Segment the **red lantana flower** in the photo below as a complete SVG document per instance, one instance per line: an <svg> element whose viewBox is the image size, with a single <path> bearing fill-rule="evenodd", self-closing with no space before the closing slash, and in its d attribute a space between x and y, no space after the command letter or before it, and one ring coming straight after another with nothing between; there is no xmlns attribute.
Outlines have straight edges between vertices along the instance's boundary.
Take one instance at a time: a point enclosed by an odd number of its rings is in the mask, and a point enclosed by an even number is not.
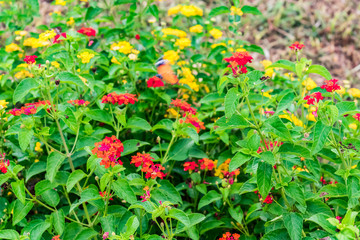
<svg viewBox="0 0 360 240"><path fill-rule="evenodd" d="M145 195L139 197L143 200L140 202L145 202L149 200L151 196L150 193L150 191L148 190L143 194Z"/></svg>
<svg viewBox="0 0 360 240"><path fill-rule="evenodd" d="M316 102L317 103L321 100L323 100L323 96L322 96L321 92L316 92L314 93L313 93L310 95L305 96L304 99L305 100L306 100L308 105L315 105L314 103Z"/></svg>
<svg viewBox="0 0 360 240"><path fill-rule="evenodd" d="M29 56L25 56L24 61L28 64L33 64L37 61L35 59L39 57L35 55L31 55Z"/></svg>
<svg viewBox="0 0 360 240"><path fill-rule="evenodd" d="M200 168L202 170L206 170L211 171L215 166L215 165L214 161L207 158L202 158L204 159L199 160Z"/></svg>
<svg viewBox="0 0 360 240"><path fill-rule="evenodd" d="M62 34L58 34L54 37L53 44L59 43L63 40L57 40L61 37L66 38L67 37L66 33L60 33Z"/></svg>
<svg viewBox="0 0 360 240"><path fill-rule="evenodd" d="M154 164L149 167L145 176L145 178L149 178L156 179L158 176L161 180L162 179L167 175L161 171L165 170L165 168L160 164Z"/></svg>
<svg viewBox="0 0 360 240"><path fill-rule="evenodd" d="M275 141L273 142L266 142L265 140L266 149L263 149L265 148L260 146L259 149L258 147L257 153L260 153L264 151L271 151L273 150L275 146L280 146L284 143L282 142Z"/></svg>
<svg viewBox="0 0 360 240"><path fill-rule="evenodd" d="M114 92L112 93L111 93L102 97L102 103L110 103L114 105L117 103L119 105L126 104L124 105L133 104L138 101L135 94L131 94L127 93L123 94L118 94Z"/></svg>
<svg viewBox="0 0 360 240"><path fill-rule="evenodd" d="M244 66L248 63L251 63L253 59L249 54L248 52L234 52L232 56L228 58L224 58L225 61L229 63L228 67L229 67L232 69L234 77L235 76L237 76L239 74L247 73L247 68Z"/></svg>
<svg viewBox="0 0 360 240"><path fill-rule="evenodd" d="M98 158L102 158L100 164L105 166L105 168L113 167L117 164L123 165L121 164L123 164L121 160L120 161L121 154L124 150L124 148L122 142L113 135L112 137L105 137L105 139L100 142L95 143L95 147L92 151L92 153L97 155Z"/></svg>
<svg viewBox="0 0 360 240"><path fill-rule="evenodd" d="M108 197L106 196L110 194L105 193L107 192L106 191L102 192L100 191L99 193L102 198ZM110 197L109 200L113 200L114 199Z"/></svg>
<svg viewBox="0 0 360 240"><path fill-rule="evenodd" d="M360 121L360 113L358 113L354 115L353 118L354 118L358 121Z"/></svg>
<svg viewBox="0 0 360 240"><path fill-rule="evenodd" d="M158 177L162 179L167 175L161 171L165 170L165 168L160 164L154 164L153 160L155 159L149 155L151 154L141 153L137 153L137 155L133 156L132 155L132 159L130 163L135 165L135 167L140 167L141 165L141 171L146 173L144 178L150 178L154 179Z"/></svg>
<svg viewBox="0 0 360 240"><path fill-rule="evenodd" d="M205 130L204 123L199 120L198 118L193 115L190 115L186 116L186 117L185 121L181 120L180 119L180 123L184 123L183 122L192 124L197 130L198 134L199 133L201 129Z"/></svg>
<svg viewBox="0 0 360 240"><path fill-rule="evenodd" d="M157 88L155 87L160 87L164 86L164 84L162 80L160 80L162 79L156 76L149 78L147 82L147 86L148 88L152 87Z"/></svg>
<svg viewBox="0 0 360 240"><path fill-rule="evenodd" d="M78 32L89 37L92 36L96 36L96 31L92 28L88 28L82 27L81 29L76 32Z"/></svg>
<svg viewBox="0 0 360 240"><path fill-rule="evenodd" d="M7 169L9 165L9 160L5 159L6 154L5 153L1 154L0 152L0 171L3 173L7 173Z"/></svg>
<svg viewBox="0 0 360 240"><path fill-rule="evenodd" d="M193 115L196 114L196 109L192 107L191 106L191 105L183 100L179 99L174 99L176 100L172 100L171 105L173 105L173 107L175 107L179 108L186 113L193 114Z"/></svg>
<svg viewBox="0 0 360 240"><path fill-rule="evenodd" d="M91 103L88 101L82 100L84 99L80 99L78 100L69 100L68 103L72 104L74 106L86 106Z"/></svg>
<svg viewBox="0 0 360 240"><path fill-rule="evenodd" d="M57 236L53 236L51 240L61 240L60 237L60 235L55 235Z"/></svg>
<svg viewBox="0 0 360 240"><path fill-rule="evenodd" d="M217 240L238 240L240 238L240 234L235 233L233 234L229 233L231 232L225 232L227 233L223 234L223 236Z"/></svg>
<svg viewBox="0 0 360 240"><path fill-rule="evenodd" d="M338 80L336 79L332 79L330 80L326 80L324 85L321 86L322 89L326 89L327 92L333 92L337 90L341 90L341 87L337 84Z"/></svg>
<svg viewBox="0 0 360 240"><path fill-rule="evenodd" d="M265 198L264 203L269 204L271 204L273 201L273 199L271 195L270 194Z"/></svg>
<svg viewBox="0 0 360 240"><path fill-rule="evenodd" d="M339 222L340 224L341 222L342 217L338 216L336 216L336 218Z"/></svg>
<svg viewBox="0 0 360 240"><path fill-rule="evenodd" d="M199 165L194 161L190 162L186 162L182 165L184 166L184 171L187 171L191 172L195 170Z"/></svg>
<svg viewBox="0 0 360 240"><path fill-rule="evenodd" d="M136 40L140 40L140 35L138 34L136 34L135 37Z"/></svg>
<svg viewBox="0 0 360 240"><path fill-rule="evenodd" d="M22 114L27 115L31 115L36 113L37 111L37 107L33 106L28 106L30 107L21 107L21 109L19 109L15 108L9 111L8 114L10 114L14 116L20 116Z"/></svg>
<svg viewBox="0 0 360 240"><path fill-rule="evenodd" d="M306 46L302 44L301 44L297 41L295 42L290 46L289 47L290 49L295 51L299 51L304 47Z"/></svg>

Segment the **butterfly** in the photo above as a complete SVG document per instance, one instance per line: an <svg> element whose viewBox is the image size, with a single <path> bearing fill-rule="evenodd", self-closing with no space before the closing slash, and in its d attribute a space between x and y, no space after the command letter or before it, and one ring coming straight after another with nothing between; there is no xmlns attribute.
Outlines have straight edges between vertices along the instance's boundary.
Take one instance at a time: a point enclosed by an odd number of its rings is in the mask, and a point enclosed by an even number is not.
<svg viewBox="0 0 360 240"><path fill-rule="evenodd" d="M156 63L155 65L157 69L158 74L156 75L160 78L164 80L168 83L173 85L177 83L178 82L178 78L177 77L174 73L168 60L164 60L162 56Z"/></svg>

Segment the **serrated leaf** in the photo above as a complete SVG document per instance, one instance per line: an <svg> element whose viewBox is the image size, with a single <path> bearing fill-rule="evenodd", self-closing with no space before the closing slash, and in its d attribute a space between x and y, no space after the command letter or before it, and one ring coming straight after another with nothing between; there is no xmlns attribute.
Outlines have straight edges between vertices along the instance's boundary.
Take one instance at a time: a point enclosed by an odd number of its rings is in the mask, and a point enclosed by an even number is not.
<svg viewBox="0 0 360 240"><path fill-rule="evenodd" d="M291 240L300 240L302 239L303 219L302 215L298 213L290 212L292 213L284 213L283 216L283 221L285 226L288 231L288 233L290 236Z"/></svg>
<svg viewBox="0 0 360 240"><path fill-rule="evenodd" d="M19 132L19 144L22 151L25 151L29 145L32 138L34 134L34 133L33 129L21 128Z"/></svg>
<svg viewBox="0 0 360 240"><path fill-rule="evenodd" d="M257 184L259 192L264 200L268 195L271 189L272 185L271 179L273 170L273 166L265 162L260 161L258 164L257 173Z"/></svg>
<svg viewBox="0 0 360 240"><path fill-rule="evenodd" d="M228 7L224 6L221 6L214 8L210 11L209 15L210 17L214 17L219 15L229 13L230 11L230 9Z"/></svg>
<svg viewBox="0 0 360 240"><path fill-rule="evenodd" d="M65 159L65 156L57 152L51 152L48 156L47 160L46 177L50 182L53 182L55 178L56 174L60 168L62 164Z"/></svg>
<svg viewBox="0 0 360 240"><path fill-rule="evenodd" d="M200 199L198 206L198 209L200 209L205 206L210 204L211 203L221 199L222 197L223 196L214 190L212 190L210 191Z"/></svg>
<svg viewBox="0 0 360 240"><path fill-rule="evenodd" d="M15 195L22 203L23 204L25 204L25 188L24 181L22 178L22 180L18 180L15 182L13 182L12 181L11 186Z"/></svg>
<svg viewBox="0 0 360 240"><path fill-rule="evenodd" d="M235 88L231 88L227 93L225 97L225 103L224 101L225 107L225 117L227 118L231 118L234 113L235 113L237 108L239 96L238 98L238 89L234 87Z"/></svg>
<svg viewBox="0 0 360 240"><path fill-rule="evenodd" d="M313 65L309 67L305 74L314 73L322 76L326 79L328 80L332 79L332 77L330 73L324 66L318 65Z"/></svg>
<svg viewBox="0 0 360 240"><path fill-rule="evenodd" d="M292 62L288 60L278 60L278 61L274 63L267 67L268 68L282 68L293 72L297 71L295 69L295 63Z"/></svg>
<svg viewBox="0 0 360 240"><path fill-rule="evenodd" d="M25 205L24 203L23 205L20 200L16 199L15 202L13 212L13 221L12 225L14 226L18 223L24 218L26 217L26 216L32 208L34 204L30 201L26 201Z"/></svg>
<svg viewBox="0 0 360 240"><path fill-rule="evenodd" d="M65 215L62 209L56 211L51 214L52 222L56 232L61 236L65 229Z"/></svg>
<svg viewBox="0 0 360 240"><path fill-rule="evenodd" d="M265 121L265 124L269 130L278 136L285 139L290 140L291 140L291 135L289 131L285 125L282 121L278 116L274 116L269 118Z"/></svg>
<svg viewBox="0 0 360 240"><path fill-rule="evenodd" d="M71 173L67 181L66 186L67 192L70 192L71 190L75 185L77 183L87 175L81 170L79 169Z"/></svg>
<svg viewBox="0 0 360 240"><path fill-rule="evenodd" d="M136 202L137 201L136 196L134 192L130 186L127 180L123 179L118 179L117 181L113 182L112 187L112 188L115 192L115 193L119 198L123 199L132 204Z"/></svg>
<svg viewBox="0 0 360 240"><path fill-rule="evenodd" d="M58 74L57 79L59 79L61 83L66 83L75 85L79 87L85 88L86 87L82 80L76 75L69 72L62 72Z"/></svg>
<svg viewBox="0 0 360 240"><path fill-rule="evenodd" d="M318 121L315 126L314 131L313 144L311 148L311 154L313 155L319 152L323 147L331 130L331 127L329 126L324 125L321 121Z"/></svg>
<svg viewBox="0 0 360 240"><path fill-rule="evenodd" d="M31 78L27 78L23 80L22 80L16 88L13 94L13 103L21 102L25 99L26 95L35 89L36 89L40 86L38 82L35 79Z"/></svg>
<svg viewBox="0 0 360 240"><path fill-rule="evenodd" d="M244 164L244 163L248 162L251 158L251 156L250 155L246 155L240 152L239 152L235 154L235 155L231 160L229 166L229 171L231 172L233 171Z"/></svg>

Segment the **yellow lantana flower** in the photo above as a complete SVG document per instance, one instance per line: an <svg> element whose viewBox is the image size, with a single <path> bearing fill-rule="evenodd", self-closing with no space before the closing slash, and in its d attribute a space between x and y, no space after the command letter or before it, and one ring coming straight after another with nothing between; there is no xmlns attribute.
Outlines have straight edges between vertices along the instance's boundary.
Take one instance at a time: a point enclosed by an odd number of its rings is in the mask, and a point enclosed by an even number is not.
<svg viewBox="0 0 360 240"><path fill-rule="evenodd" d="M0 100L0 110L6 108L8 103L10 103L5 101L6 100Z"/></svg>
<svg viewBox="0 0 360 240"><path fill-rule="evenodd" d="M95 56L94 54L86 51L83 52L76 56L80 59L81 59L82 63L89 63L91 59Z"/></svg>
<svg viewBox="0 0 360 240"><path fill-rule="evenodd" d="M40 142L36 142L35 151L37 152L41 152L42 151L41 144Z"/></svg>
<svg viewBox="0 0 360 240"><path fill-rule="evenodd" d="M182 7L182 5L178 5L174 7L173 7L168 10L168 16L174 15L179 13Z"/></svg>
<svg viewBox="0 0 360 240"><path fill-rule="evenodd" d="M350 95L354 97L355 98L360 98L360 89L354 88L350 88L348 91Z"/></svg>
<svg viewBox="0 0 360 240"><path fill-rule="evenodd" d="M189 28L189 31L192 33L202 33L203 31L203 26L202 26L198 24L198 25L193 26Z"/></svg>
<svg viewBox="0 0 360 240"><path fill-rule="evenodd" d="M121 41L117 43L113 43L110 48L112 50L117 51L124 54L130 54L133 48L133 47L129 42L125 41Z"/></svg>
<svg viewBox="0 0 360 240"><path fill-rule="evenodd" d="M165 28L161 30L164 35L164 37L168 36L169 35L178 36L176 37L183 38L187 36L186 32L183 31L178 29L169 28Z"/></svg>
<svg viewBox="0 0 360 240"><path fill-rule="evenodd" d="M260 62L264 67L265 69L265 76L267 76L271 78L273 76L274 72L274 68L268 68L268 66L269 66L273 63L269 60L264 60Z"/></svg>
<svg viewBox="0 0 360 240"><path fill-rule="evenodd" d="M214 38L215 39L221 38L223 33L219 30L215 28L211 29L213 30L209 30L211 31L209 32Z"/></svg>
<svg viewBox="0 0 360 240"><path fill-rule="evenodd" d="M73 17L69 17L71 18L66 22L68 26L69 25L70 26L74 24L75 22L74 18Z"/></svg>
<svg viewBox="0 0 360 240"><path fill-rule="evenodd" d="M234 15L242 16L243 14L242 10L240 9L242 8L238 8L234 6L233 5L230 9L231 13L229 14Z"/></svg>
<svg viewBox="0 0 360 240"><path fill-rule="evenodd" d="M52 63L51 61L51 65L55 67L55 68L59 68L60 66L60 65L57 61L53 61Z"/></svg>
<svg viewBox="0 0 360 240"><path fill-rule="evenodd" d="M349 124L349 128L353 129L354 130L358 129L357 128L357 124L353 123L351 124Z"/></svg>
<svg viewBox="0 0 360 240"><path fill-rule="evenodd" d="M187 17L198 16L203 16L203 10L198 7L191 5L185 6L187 5L183 6L182 7L180 10L181 14Z"/></svg>
<svg viewBox="0 0 360 240"><path fill-rule="evenodd" d="M66 1L64 0L56 0L55 3L55 5L59 5L64 6L66 5Z"/></svg>
<svg viewBox="0 0 360 240"><path fill-rule="evenodd" d="M42 41L47 41L55 37L56 35L55 31L53 30L49 30L45 31L46 32L40 34L39 36L39 40Z"/></svg>
<svg viewBox="0 0 360 240"><path fill-rule="evenodd" d="M28 32L24 30L20 31L22 30L17 30L19 31L15 31L15 35L23 36L27 35Z"/></svg>
<svg viewBox="0 0 360 240"><path fill-rule="evenodd" d="M174 45L179 47L181 49L185 49L183 48L187 47L191 46L191 42L190 39L186 38L179 38L181 39L177 39Z"/></svg>
<svg viewBox="0 0 360 240"><path fill-rule="evenodd" d="M166 51L164 54L164 58L163 56L164 59L169 61L170 63L170 64L174 65L176 61L180 58L177 52L173 50L168 50L170 51Z"/></svg>
<svg viewBox="0 0 360 240"><path fill-rule="evenodd" d="M311 90L317 87L317 84L312 79L308 77L307 79L302 82L302 85L306 87L306 90L310 91Z"/></svg>
<svg viewBox="0 0 360 240"><path fill-rule="evenodd" d="M17 51L21 51L21 49L17 44L13 43L10 44L6 46L5 47L5 51L9 53L12 52Z"/></svg>

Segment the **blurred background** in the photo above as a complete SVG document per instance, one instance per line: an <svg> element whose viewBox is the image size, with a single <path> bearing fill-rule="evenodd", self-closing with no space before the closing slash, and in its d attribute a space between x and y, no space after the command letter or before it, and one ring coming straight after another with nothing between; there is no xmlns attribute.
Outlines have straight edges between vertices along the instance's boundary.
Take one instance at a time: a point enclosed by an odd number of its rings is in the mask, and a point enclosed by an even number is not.
<svg viewBox="0 0 360 240"><path fill-rule="evenodd" d="M328 68L334 78L341 80L344 85L356 86L360 87L360 54L359 50L360 44L360 37L359 33L360 25L360 1L356 0L250 0L246 0L243 4L255 6L263 13L263 16L249 16L244 19L244 36L250 42L259 45L264 49L266 58L272 61L276 61L282 58L286 59L290 58L289 44L295 41L298 41L306 45L302 53L307 57L313 59L314 63L323 65ZM349 84L346 80L350 80Z"/></svg>

